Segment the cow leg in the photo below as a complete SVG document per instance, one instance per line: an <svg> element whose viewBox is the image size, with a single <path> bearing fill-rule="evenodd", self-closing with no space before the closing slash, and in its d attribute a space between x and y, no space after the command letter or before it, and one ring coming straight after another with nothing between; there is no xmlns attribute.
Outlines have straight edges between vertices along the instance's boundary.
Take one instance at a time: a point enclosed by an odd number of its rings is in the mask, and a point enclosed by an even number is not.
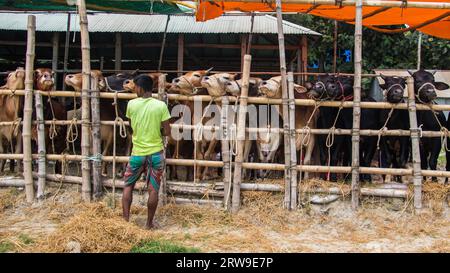
<svg viewBox="0 0 450 273"><path fill-rule="evenodd" d="M19 130L18 137L14 138L16 139L15 152L17 154L22 154L22 132L20 131ZM19 172L23 172L23 167L22 160L17 160L16 163L17 163L18 171ZM12 167L12 171L14 171L14 167ZM9 161L12 162L13 162L13 160Z"/></svg>
<svg viewBox="0 0 450 273"><path fill-rule="evenodd" d="M216 143L217 145L217 139L213 137L209 143L207 151L206 151L204 156L205 160L212 160L212 156L215 149ZM211 177L210 175L207 175L209 168L206 166L203 171L202 178L203 179L207 179Z"/></svg>
<svg viewBox="0 0 450 273"><path fill-rule="evenodd" d="M429 141L431 142L429 164L431 170L436 170L437 168L437 164L439 155L441 148L442 143L440 139L441 138L433 138ZM437 177L432 177L432 181L435 182L437 182Z"/></svg>
<svg viewBox="0 0 450 273"><path fill-rule="evenodd" d="M365 143L363 158L363 162L361 166L366 167L370 167L370 165L375 154L376 150L376 144L377 138L375 137L367 137L367 141ZM366 181L371 182L371 175L369 174L363 174L363 181Z"/></svg>
<svg viewBox="0 0 450 273"><path fill-rule="evenodd" d="M312 154L314 149L315 144L315 140L314 136L311 136L311 138L307 147L306 150L303 162L303 165L310 165L311 163ZM304 178L305 180L309 179L309 174L308 172L304 172ZM299 158L299 161L303 159Z"/></svg>
<svg viewBox="0 0 450 273"><path fill-rule="evenodd" d="M112 133L107 139L105 144L104 147L102 154L103 156L107 156L110 150L110 147L113 141L113 138ZM102 176L105 176L105 178L108 174L107 165L105 161L102 161L102 168L101 166L102 172Z"/></svg>
<svg viewBox="0 0 450 273"><path fill-rule="evenodd" d="M244 146L243 161L245 162L249 162L249 156L252 144L252 141L247 137L245 141L244 142ZM251 177L251 170L245 169L244 170L243 179L247 179Z"/></svg>

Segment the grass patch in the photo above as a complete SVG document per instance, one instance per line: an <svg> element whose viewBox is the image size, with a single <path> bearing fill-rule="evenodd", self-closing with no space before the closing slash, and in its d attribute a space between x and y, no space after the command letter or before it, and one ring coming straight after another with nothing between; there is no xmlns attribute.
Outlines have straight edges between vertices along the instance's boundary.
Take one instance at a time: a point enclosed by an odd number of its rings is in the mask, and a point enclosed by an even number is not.
<svg viewBox="0 0 450 273"><path fill-rule="evenodd" d="M0 242L0 253L3 253L8 252L14 250L14 247L12 243L8 242Z"/></svg>
<svg viewBox="0 0 450 273"><path fill-rule="evenodd" d="M28 245L34 243L34 240L26 234L20 234L22 235L18 235L20 236L18 237L21 242L26 245Z"/></svg>
<svg viewBox="0 0 450 273"><path fill-rule="evenodd" d="M149 240L145 240L136 245L131 248L131 253L196 253L200 252L200 249L196 248L182 246L169 241Z"/></svg>

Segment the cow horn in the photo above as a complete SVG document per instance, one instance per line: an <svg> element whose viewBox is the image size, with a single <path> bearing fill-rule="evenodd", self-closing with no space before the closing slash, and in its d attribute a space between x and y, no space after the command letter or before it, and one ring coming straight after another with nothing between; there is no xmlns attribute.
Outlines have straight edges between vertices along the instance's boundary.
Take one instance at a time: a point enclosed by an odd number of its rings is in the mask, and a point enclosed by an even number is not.
<svg viewBox="0 0 450 273"><path fill-rule="evenodd" d="M380 76L385 82L386 80L386 76L382 74L380 74Z"/></svg>
<svg viewBox="0 0 450 273"><path fill-rule="evenodd" d="M205 71L207 74L211 72L212 71L214 67L212 67L210 68Z"/></svg>
<svg viewBox="0 0 450 273"><path fill-rule="evenodd" d="M136 75L139 71L139 69L134 70L131 74L132 76Z"/></svg>
<svg viewBox="0 0 450 273"><path fill-rule="evenodd" d="M434 74L438 71L436 70L434 70L431 72L433 76L434 75L436 75Z"/></svg>

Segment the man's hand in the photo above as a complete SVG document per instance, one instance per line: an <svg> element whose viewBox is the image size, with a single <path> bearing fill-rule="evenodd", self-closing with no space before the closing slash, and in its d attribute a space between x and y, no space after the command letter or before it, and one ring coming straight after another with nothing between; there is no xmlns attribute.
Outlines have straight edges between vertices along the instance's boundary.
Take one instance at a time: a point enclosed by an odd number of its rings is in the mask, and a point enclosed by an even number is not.
<svg viewBox="0 0 450 273"><path fill-rule="evenodd" d="M163 121L162 124L162 130L163 128L162 132L163 136L169 136L170 132L170 125L169 120L165 120L167 121Z"/></svg>

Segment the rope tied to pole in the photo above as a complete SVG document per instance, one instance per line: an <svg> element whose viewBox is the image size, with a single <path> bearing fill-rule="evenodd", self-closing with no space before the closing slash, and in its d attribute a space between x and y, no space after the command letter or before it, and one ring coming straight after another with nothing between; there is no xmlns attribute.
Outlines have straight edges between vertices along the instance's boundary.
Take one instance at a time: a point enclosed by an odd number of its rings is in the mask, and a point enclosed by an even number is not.
<svg viewBox="0 0 450 273"><path fill-rule="evenodd" d="M344 108L343 105L345 101L345 99L342 99L341 102L340 106L339 106L337 114L333 124L326 138L326 146L328 150L328 154L327 163L328 168L330 167L331 161L331 147L332 147L334 143L335 137L336 124L340 115L341 110ZM330 171L328 171L327 176L327 181L329 181L330 177Z"/></svg>
<svg viewBox="0 0 450 273"><path fill-rule="evenodd" d="M202 122L207 112L206 109L208 109L210 105L211 105L215 98L213 97L211 97L211 99L205 109L199 122L195 125L194 132L194 183L196 183L197 167L197 156L198 142L202 139L204 126Z"/></svg>
<svg viewBox="0 0 450 273"><path fill-rule="evenodd" d="M388 130L387 125L391 118L394 110L394 106L392 106L388 114L388 116L385 122L381 128L379 129L377 139L377 151L379 151L380 147L380 145L381 137L384 136L386 131Z"/></svg>

